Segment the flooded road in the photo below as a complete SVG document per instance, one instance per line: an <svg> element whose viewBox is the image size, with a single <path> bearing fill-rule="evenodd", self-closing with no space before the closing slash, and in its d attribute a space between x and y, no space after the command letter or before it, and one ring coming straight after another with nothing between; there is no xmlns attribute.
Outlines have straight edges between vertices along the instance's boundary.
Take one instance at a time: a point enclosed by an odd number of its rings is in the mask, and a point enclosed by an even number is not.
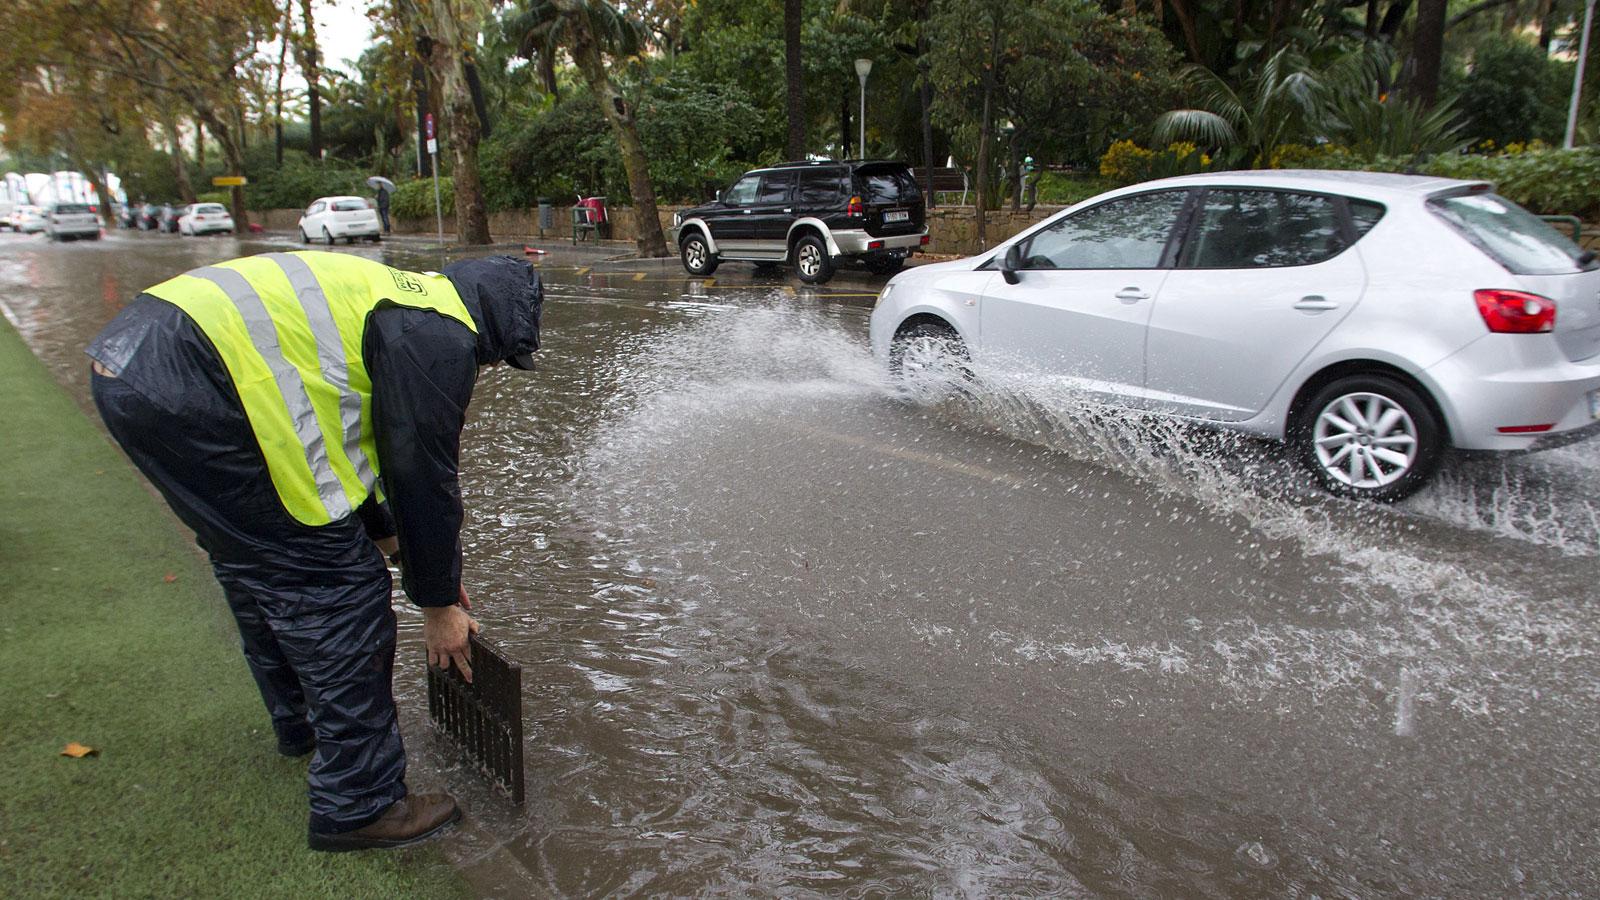
<svg viewBox="0 0 1600 900"><path fill-rule="evenodd" d="M403 665L397 680L418 781L460 791L477 827L450 840L481 892L512 895L1169 896L1588 896L1600 892L1600 779L1593 764L1599 731L1600 444L1516 459L1452 458L1435 486L1395 509L1355 505L1284 485L1300 473L1275 447L1123 416L1013 385L923 407L896 397L865 349L873 282L842 279L817 292L728 265L708 287L671 268L615 269L559 252L546 258L546 337L540 372L484 371L464 441L466 582L485 632L524 664L529 803L519 811L490 793L424 726L421 665ZM93 245L0 235L0 299L41 358L84 400L83 343L139 289L198 264L284 244L120 234ZM349 248L412 269L441 265L417 245ZM409 654L420 664L419 617L401 604Z"/></svg>

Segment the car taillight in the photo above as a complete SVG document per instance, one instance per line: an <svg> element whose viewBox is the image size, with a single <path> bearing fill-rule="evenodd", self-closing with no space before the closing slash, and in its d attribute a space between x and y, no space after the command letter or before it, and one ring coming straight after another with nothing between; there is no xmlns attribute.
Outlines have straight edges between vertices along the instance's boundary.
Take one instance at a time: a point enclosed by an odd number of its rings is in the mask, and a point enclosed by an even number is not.
<svg viewBox="0 0 1600 900"><path fill-rule="evenodd" d="M1516 334L1547 333L1553 331L1556 314L1556 305L1553 300L1539 295L1521 291L1498 289L1476 290L1474 296L1481 315L1490 331L1494 333L1512 333Z"/></svg>
<svg viewBox="0 0 1600 900"><path fill-rule="evenodd" d="M849 201L846 212L848 217L860 217L865 215L865 206L860 196L852 196Z"/></svg>

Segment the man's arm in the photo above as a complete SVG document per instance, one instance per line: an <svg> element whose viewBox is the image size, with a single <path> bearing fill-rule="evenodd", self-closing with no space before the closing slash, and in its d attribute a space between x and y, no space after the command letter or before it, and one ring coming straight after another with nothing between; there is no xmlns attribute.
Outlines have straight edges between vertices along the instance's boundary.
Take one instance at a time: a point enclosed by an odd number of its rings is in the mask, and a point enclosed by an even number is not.
<svg viewBox="0 0 1600 900"><path fill-rule="evenodd" d="M457 603L462 599L460 531L463 515L459 487L459 441L477 372L474 335L460 323L430 311L391 307L377 310L369 321L364 349L373 387L373 419L379 469L398 538L403 586L409 598L425 611L424 635L432 664L447 666L454 661L470 681L467 634L478 627Z"/></svg>

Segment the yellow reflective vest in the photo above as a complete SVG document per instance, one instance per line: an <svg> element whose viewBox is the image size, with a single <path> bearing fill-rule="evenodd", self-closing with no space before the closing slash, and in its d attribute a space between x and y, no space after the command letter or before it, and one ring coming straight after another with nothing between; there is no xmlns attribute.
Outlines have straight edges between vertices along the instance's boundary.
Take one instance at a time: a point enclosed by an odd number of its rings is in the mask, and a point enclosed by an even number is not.
<svg viewBox="0 0 1600 900"><path fill-rule="evenodd" d="M199 268L149 288L146 292L181 308L213 343L234 383L276 489L288 513L305 525L323 525L347 517L378 489L379 466L371 417L372 384L362 354L367 315L384 304L431 310L455 319L476 333L475 324L451 282L443 275L403 271L355 256L326 252L265 253Z"/></svg>

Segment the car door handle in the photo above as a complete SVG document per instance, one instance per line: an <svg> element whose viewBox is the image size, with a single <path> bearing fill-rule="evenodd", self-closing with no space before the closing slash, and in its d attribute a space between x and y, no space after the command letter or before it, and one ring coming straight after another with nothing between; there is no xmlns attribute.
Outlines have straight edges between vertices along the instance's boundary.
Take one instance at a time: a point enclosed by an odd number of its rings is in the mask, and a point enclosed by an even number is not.
<svg viewBox="0 0 1600 900"><path fill-rule="evenodd" d="M1149 299L1151 295L1135 287L1130 286L1122 289L1115 294L1116 298L1126 303L1134 303L1140 301Z"/></svg>
<svg viewBox="0 0 1600 900"><path fill-rule="evenodd" d="M753 213L753 209L746 209L742 212L746 215L749 215Z"/></svg>
<svg viewBox="0 0 1600 900"><path fill-rule="evenodd" d="M1295 309L1311 312L1319 312L1332 310L1338 308L1338 304L1330 301L1320 295L1307 295L1293 305Z"/></svg>

